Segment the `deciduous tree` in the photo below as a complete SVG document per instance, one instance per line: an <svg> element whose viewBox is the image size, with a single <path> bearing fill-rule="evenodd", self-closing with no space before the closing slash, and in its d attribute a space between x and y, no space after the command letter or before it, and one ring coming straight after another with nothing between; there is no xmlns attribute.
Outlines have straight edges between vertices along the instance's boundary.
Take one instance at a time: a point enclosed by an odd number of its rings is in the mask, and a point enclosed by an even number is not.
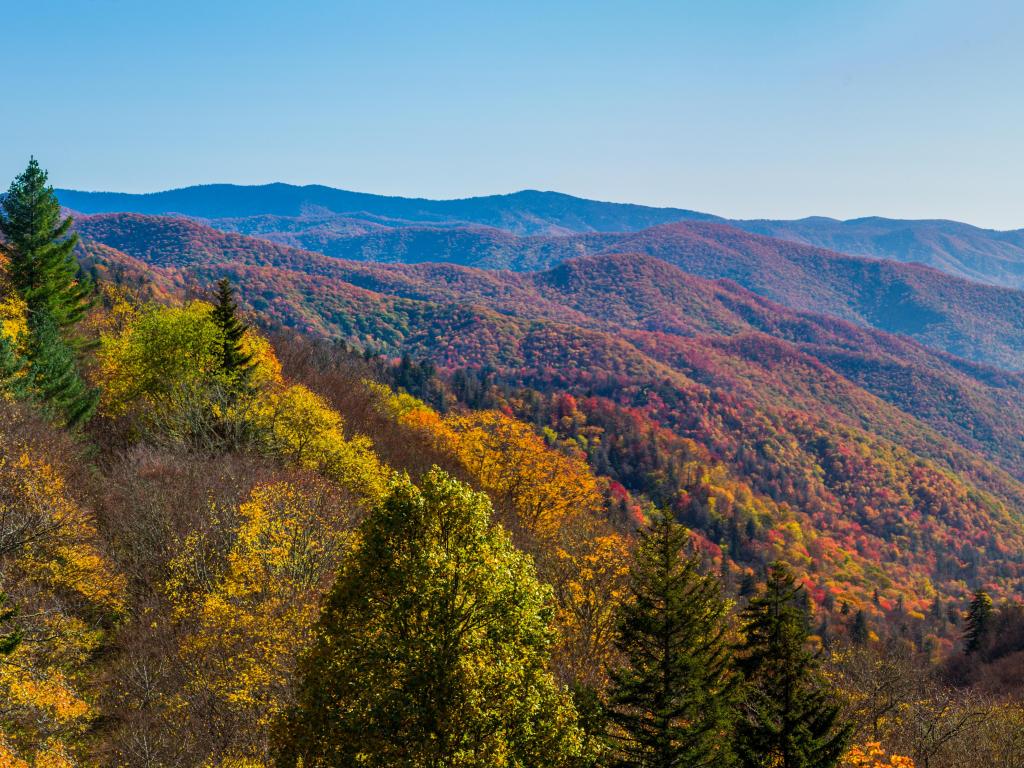
<svg viewBox="0 0 1024 768"><path fill-rule="evenodd" d="M284 727L280 766L418 766L426 768L566 765L580 750L576 716L567 694L558 688L545 666L553 641L551 591L537 582L531 560L513 547L507 533L490 522L490 501L435 469L416 488L406 479L397 481L387 499L365 520L360 547L346 560L325 607L314 648L305 659L297 706Z"/></svg>

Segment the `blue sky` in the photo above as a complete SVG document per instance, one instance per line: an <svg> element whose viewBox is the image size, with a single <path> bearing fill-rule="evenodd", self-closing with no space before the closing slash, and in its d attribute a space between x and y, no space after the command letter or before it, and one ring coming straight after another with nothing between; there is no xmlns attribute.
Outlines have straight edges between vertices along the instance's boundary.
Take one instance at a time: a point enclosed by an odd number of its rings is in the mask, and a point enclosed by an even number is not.
<svg viewBox="0 0 1024 768"><path fill-rule="evenodd" d="M602 199L686 207L736 217L860 216L947 217L1001 229L1024 226L1024 3L926 0L737 0L657 2L331 2L80 0L0 0L0 54L4 63L0 101L0 179L11 178L34 152L57 186L139 192L216 181L317 183L384 194L457 197L539 187Z"/></svg>

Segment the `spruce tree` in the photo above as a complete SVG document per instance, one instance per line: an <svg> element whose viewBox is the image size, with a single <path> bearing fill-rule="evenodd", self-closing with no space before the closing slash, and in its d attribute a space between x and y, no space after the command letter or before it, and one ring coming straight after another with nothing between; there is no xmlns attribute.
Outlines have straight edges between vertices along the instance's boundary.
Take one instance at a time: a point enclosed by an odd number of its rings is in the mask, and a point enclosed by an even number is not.
<svg viewBox="0 0 1024 768"><path fill-rule="evenodd" d="M252 369L252 355L244 352L241 341L249 327L239 317L238 306L234 296L234 289L228 278L223 278L218 282L212 318L214 322L221 331L223 348L221 365L223 371L237 381L246 381Z"/></svg>
<svg viewBox="0 0 1024 768"><path fill-rule="evenodd" d="M855 645L864 646L869 642L870 636L870 630L866 616L863 610L859 609L856 614L851 629L851 639Z"/></svg>
<svg viewBox="0 0 1024 768"><path fill-rule="evenodd" d="M82 344L72 331L91 306L92 284L81 272L74 251L78 236L70 232L71 217L62 218L60 207L52 188L47 183L47 175L33 157L24 172L15 179L0 207L0 249L6 258L8 275L14 288L26 302L29 334L23 378L21 364L13 349L0 350L0 374L6 381L23 383L26 395L41 402L45 410L68 426L77 425L92 416L99 394L88 387L79 374L76 353Z"/></svg>
<svg viewBox="0 0 1024 768"><path fill-rule="evenodd" d="M0 390L10 397L17 400L25 398L28 393L27 362L19 352L14 342L5 335L0 334Z"/></svg>
<svg viewBox="0 0 1024 768"><path fill-rule="evenodd" d="M553 608L550 588L538 583L532 560L517 550L504 530L490 522L490 500L434 468L417 488L407 478L396 480L388 498L368 515L361 528L360 543L343 563L336 583L326 602L314 645L300 664L300 682L293 711L282 726L278 766L390 768L394 766L488 768L498 765L540 768L572 765L579 754L580 736L569 694L557 686L547 666L554 637L551 628Z"/></svg>
<svg viewBox="0 0 1024 768"><path fill-rule="evenodd" d="M964 649L967 654L972 654L979 651L988 635L992 623L993 607L991 598L984 590L977 590L973 595L968 612L964 635Z"/></svg>
<svg viewBox="0 0 1024 768"><path fill-rule="evenodd" d="M803 607L803 591L788 567L782 563L774 563L770 568L765 591L751 600L742 614L743 641L738 649L736 666L743 675L743 715L738 721L736 745L742 767L748 768L831 768L838 764L850 734L850 728L839 720L840 706L834 702L834 695L820 671L817 656L808 650L808 618Z"/></svg>
<svg viewBox="0 0 1024 768"><path fill-rule="evenodd" d="M62 334L80 321L91 306L92 284L81 272L74 250L78 240L77 235L71 232L72 217L61 217L61 209L52 187L47 184L47 175L33 157L26 170L14 180L0 206L0 230L5 240L0 246L8 261L9 276L14 287L27 303L30 315L44 314L50 316Z"/></svg>
<svg viewBox="0 0 1024 768"><path fill-rule="evenodd" d="M718 582L712 575L702 573L699 558L688 547L688 531L665 515L658 515L650 528L641 535L631 579L631 599L620 607L616 645L624 664L611 671L607 708L613 765L658 768L693 768L730 766L734 764L730 741L734 710L735 676L730 672L731 659L726 637L727 603L722 599Z"/></svg>
<svg viewBox="0 0 1024 768"><path fill-rule="evenodd" d="M94 412L99 398L99 391L88 386L78 373L75 352L71 344L63 339L53 319L44 314L30 317L29 325L30 331L28 354L28 397L39 402L43 411L71 428L88 420Z"/></svg>

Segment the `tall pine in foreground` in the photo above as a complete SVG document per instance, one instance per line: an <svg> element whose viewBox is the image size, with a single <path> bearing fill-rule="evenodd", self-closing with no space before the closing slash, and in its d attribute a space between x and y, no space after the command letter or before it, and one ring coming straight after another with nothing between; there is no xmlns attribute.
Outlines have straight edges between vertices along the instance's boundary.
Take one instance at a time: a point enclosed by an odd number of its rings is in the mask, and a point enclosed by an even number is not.
<svg viewBox="0 0 1024 768"><path fill-rule="evenodd" d="M47 174L32 157L25 171L13 181L2 203L3 212L0 216L0 231L6 240L2 247L9 261L8 268L10 278L15 288L27 303L30 314L47 314L63 333L83 318L91 305L92 284L82 276L74 251L78 241L77 235L71 232L72 217L62 218L60 206L51 186L47 185Z"/></svg>
<svg viewBox="0 0 1024 768"><path fill-rule="evenodd" d="M737 667L744 676L741 716L737 727L736 748L743 768L831 768L839 763L851 730L839 720L840 707L834 703L835 696L820 671L817 656L807 649L808 624L802 587L798 586L790 569L784 563L774 563L770 568L765 591L752 599L742 614L742 627L745 639L738 650Z"/></svg>
<svg viewBox="0 0 1024 768"><path fill-rule="evenodd" d="M612 765L649 768L716 768L734 765L731 747L735 688L726 636L727 605L721 596L719 584L713 576L701 573L699 558L688 549L689 532L665 515L659 515L638 545L632 577L631 599L621 607L616 645L625 664L610 671L611 683L607 708L611 729Z"/></svg>
<svg viewBox="0 0 1024 768"><path fill-rule="evenodd" d="M62 337L54 320L47 315L40 313L29 317L30 336L28 350L28 396L39 401L44 412L69 426L86 422L96 408L99 394L97 390L90 388L78 373L76 353L73 347Z"/></svg>
<svg viewBox="0 0 1024 768"><path fill-rule="evenodd" d="M79 373L76 353L81 346L73 330L91 306L92 284L82 275L74 251L78 237L70 231L72 218L62 218L59 203L37 161L32 157L26 170L15 179L0 207L0 248L7 261L6 269L12 285L26 303L29 329L26 384L29 396L40 401L51 415L72 427L92 416L99 394L88 387ZM4 368L9 369L13 361L4 359Z"/></svg>
<svg viewBox="0 0 1024 768"><path fill-rule="evenodd" d="M284 726L278 766L312 768L393 768L400 765L421 768L556 768L575 764L581 744L569 695L558 687L546 665L553 641L551 589L538 582L531 558L517 551L504 529L491 523L490 500L434 468L417 488L406 478L396 481L388 498L364 521L358 547L343 563L336 584L326 602L313 648L302 662L295 709Z"/></svg>

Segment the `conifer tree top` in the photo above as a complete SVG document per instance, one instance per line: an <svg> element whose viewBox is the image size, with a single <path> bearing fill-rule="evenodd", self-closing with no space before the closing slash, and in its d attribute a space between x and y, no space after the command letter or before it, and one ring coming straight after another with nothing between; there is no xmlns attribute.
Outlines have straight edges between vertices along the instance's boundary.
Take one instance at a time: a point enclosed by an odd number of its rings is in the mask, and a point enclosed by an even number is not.
<svg viewBox="0 0 1024 768"><path fill-rule="evenodd" d="M225 372L245 376L251 367L252 355L245 353L242 347L242 340L249 327L241 320L233 286L227 277L218 281L212 318L223 334L223 356L222 365Z"/></svg>

